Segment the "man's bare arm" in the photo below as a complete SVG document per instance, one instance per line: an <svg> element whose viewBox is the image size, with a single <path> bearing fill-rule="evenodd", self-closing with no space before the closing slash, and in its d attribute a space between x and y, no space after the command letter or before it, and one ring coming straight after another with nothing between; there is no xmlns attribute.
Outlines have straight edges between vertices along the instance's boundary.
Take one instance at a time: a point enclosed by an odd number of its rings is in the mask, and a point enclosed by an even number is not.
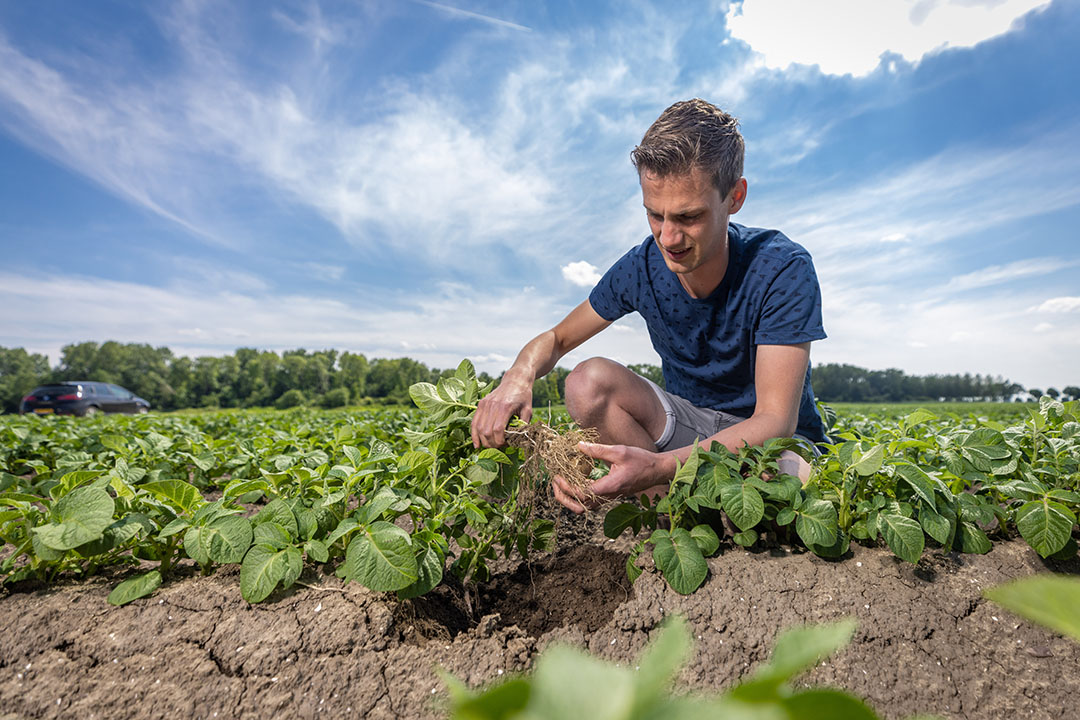
<svg viewBox="0 0 1080 720"><path fill-rule="evenodd" d="M472 422L471 431L474 447L502 447L505 443L505 427L515 413L528 422L531 416L532 391L533 381L551 371L563 356L611 324L597 313L586 299L553 328L539 335L524 346L510 369L506 371L498 388L480 401Z"/></svg>

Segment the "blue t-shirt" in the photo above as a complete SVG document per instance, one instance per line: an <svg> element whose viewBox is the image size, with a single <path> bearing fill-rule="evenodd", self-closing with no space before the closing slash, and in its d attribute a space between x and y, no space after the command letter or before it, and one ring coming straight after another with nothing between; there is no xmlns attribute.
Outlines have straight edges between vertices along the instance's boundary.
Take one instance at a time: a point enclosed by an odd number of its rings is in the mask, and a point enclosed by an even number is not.
<svg viewBox="0 0 1080 720"><path fill-rule="evenodd" d="M809 252L778 231L746 227L729 222L729 264L721 283L707 298L692 299L673 272L668 269L652 236L625 254L601 279L588 298L593 308L604 319L612 321L636 310L645 320L654 347L662 360L666 390L700 406L747 418L753 413L756 401L754 376L757 345L789 345L824 339L819 285ZM809 365L803 387L796 433L816 442L825 442L824 426L815 406Z"/></svg>

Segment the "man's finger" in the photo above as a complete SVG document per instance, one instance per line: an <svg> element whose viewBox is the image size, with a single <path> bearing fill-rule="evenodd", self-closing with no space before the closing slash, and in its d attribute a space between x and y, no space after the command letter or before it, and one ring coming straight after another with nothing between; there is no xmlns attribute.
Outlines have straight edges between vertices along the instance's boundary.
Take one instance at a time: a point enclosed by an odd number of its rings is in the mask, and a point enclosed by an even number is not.
<svg viewBox="0 0 1080 720"><path fill-rule="evenodd" d="M582 514L586 508L580 503L570 497L562 488L561 478L555 477L552 487L555 498L561 504L576 514Z"/></svg>

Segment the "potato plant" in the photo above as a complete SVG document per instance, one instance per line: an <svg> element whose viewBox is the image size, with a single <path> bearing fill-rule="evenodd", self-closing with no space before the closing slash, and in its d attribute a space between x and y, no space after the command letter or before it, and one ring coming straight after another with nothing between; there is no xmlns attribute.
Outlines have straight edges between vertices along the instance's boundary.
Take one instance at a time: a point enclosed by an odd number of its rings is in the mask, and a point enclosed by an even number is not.
<svg viewBox="0 0 1080 720"><path fill-rule="evenodd" d="M182 561L209 573L220 565L239 564L242 596L255 603L296 582L305 567L326 562L343 579L408 598L428 592L450 574L466 585L487 578L492 559L523 556L552 546L554 524L532 512L534 493L547 491L529 472L520 448L474 450L467 430L478 399L486 392L467 361L436 384L420 383L410 388L416 411L236 411L82 419L57 417L3 417L0 422L0 580L5 583L91 575L106 567L130 567L138 573L118 585L110 599L121 604L154 591ZM1043 557L1076 555L1075 526L1080 504L1080 414L1077 402L1063 403L1044 398L1023 417L1005 422L916 410L893 420L848 411L839 415L807 486L778 474L776 459L793 442L779 439L732 454L718 445L695 450L661 501L622 502L609 510L604 523L607 534L648 531L627 565L632 578L641 571L636 564L647 545L664 577L681 593L699 588L707 573L705 558L726 546L722 513L734 528L732 543L750 547L766 532L825 556L842 555L851 542L885 543L901 558L916 563L928 544L968 552L987 552L993 540L1019 533Z"/></svg>

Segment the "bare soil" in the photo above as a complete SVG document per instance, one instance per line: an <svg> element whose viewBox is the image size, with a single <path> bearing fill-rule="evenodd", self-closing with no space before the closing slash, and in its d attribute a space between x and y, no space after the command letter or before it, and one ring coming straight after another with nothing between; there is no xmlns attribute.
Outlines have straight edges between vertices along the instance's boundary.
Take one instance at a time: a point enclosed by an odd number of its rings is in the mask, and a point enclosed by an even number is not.
<svg viewBox="0 0 1080 720"><path fill-rule="evenodd" d="M253 607L240 599L238 569L229 567L206 578L191 572L166 584L154 595L118 609L104 602L118 576L0 594L0 718L92 718L439 717L444 690L438 667L476 686L528 668L538 653L553 643L569 643L620 663L633 660L668 613L685 614L695 633L695 653L679 682L701 692L728 688L766 658L779 628L854 616L859 625L853 644L800 679L800 684L839 686L864 698L886 719L931 712L949 718L1076 718L1080 687L1080 646L1016 617L982 598L982 590L1010 579L1048 570L1080 574L1080 561L1049 566L1021 541L1000 543L985 557L928 551L917 567L902 562L885 550L855 546L847 557L831 562L798 550L776 547L750 552L726 543L720 555L709 560L710 575L702 589L689 597L673 593L646 558L644 575L631 587L623 570L630 538L608 541L598 531L594 520L562 519L559 550L528 565L505 568L472 595L478 612L470 618L461 589L445 585L421 599L402 603L354 584L343 587L330 571L307 571L300 585Z"/></svg>

